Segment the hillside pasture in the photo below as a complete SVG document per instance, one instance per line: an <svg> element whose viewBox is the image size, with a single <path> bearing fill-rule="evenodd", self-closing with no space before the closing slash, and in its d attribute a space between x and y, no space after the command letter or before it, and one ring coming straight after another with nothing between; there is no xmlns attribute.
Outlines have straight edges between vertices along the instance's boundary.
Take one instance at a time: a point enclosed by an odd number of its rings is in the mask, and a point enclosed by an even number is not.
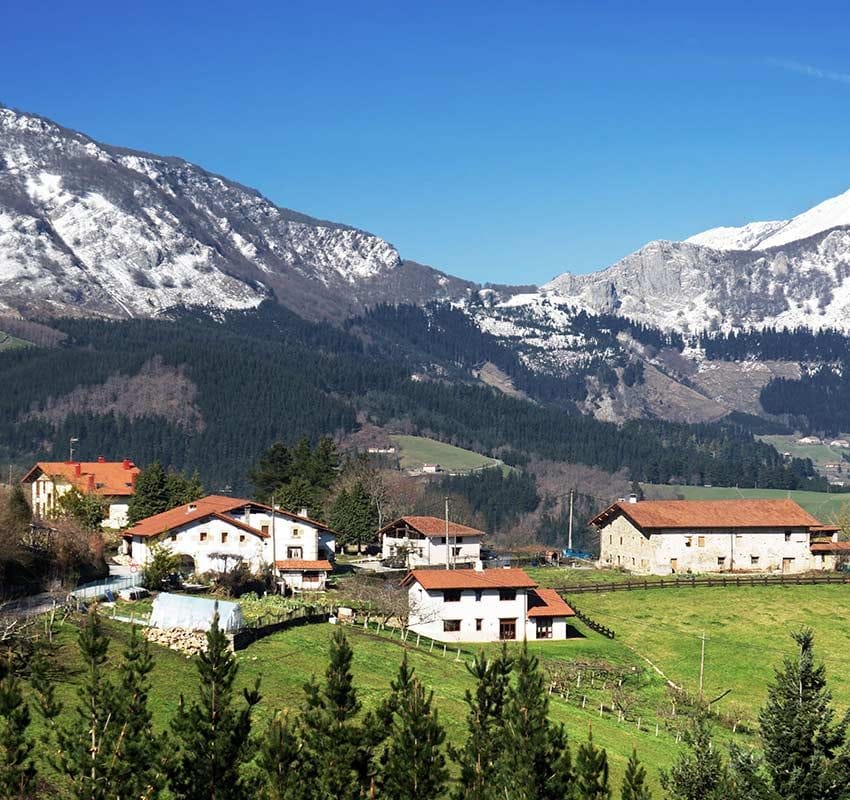
<svg viewBox="0 0 850 800"><path fill-rule="evenodd" d="M488 457L472 451L424 437L405 435L391 435L390 439L399 452L401 468L407 470L421 470L424 464L439 464L443 470L450 472L467 472L490 467L503 467L503 461Z"/></svg>

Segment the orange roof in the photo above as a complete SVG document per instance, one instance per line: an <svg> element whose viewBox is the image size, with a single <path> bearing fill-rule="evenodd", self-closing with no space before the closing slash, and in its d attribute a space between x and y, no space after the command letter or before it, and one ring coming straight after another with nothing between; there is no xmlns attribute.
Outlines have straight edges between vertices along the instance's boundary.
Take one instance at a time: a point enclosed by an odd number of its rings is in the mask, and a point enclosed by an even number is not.
<svg viewBox="0 0 850 800"><path fill-rule="evenodd" d="M268 534L228 516L229 513L249 506L271 512L271 507L248 499L217 495L209 495L192 502L141 520L125 531L125 535L132 535L148 537L158 535L175 528L210 517L216 517L256 535L267 538ZM277 508L275 515L309 524L321 530L333 533L331 529L321 523Z"/></svg>
<svg viewBox="0 0 850 800"><path fill-rule="evenodd" d="M528 594L528 618L547 617L576 616L574 611L554 589L536 588Z"/></svg>
<svg viewBox="0 0 850 800"><path fill-rule="evenodd" d="M314 570L327 572L332 571L332 566L330 562L326 560L314 560L316 561L306 560L289 559L275 562L275 567L280 570L285 571L295 571Z"/></svg>
<svg viewBox="0 0 850 800"><path fill-rule="evenodd" d="M445 519L429 516L404 516L383 527L379 532L380 535L402 523L426 536L446 536L446 523ZM485 532L454 522L448 522L448 533L450 537L485 536Z"/></svg>
<svg viewBox="0 0 850 800"><path fill-rule="evenodd" d="M635 525L642 530L678 529L757 528L806 528L821 527L821 523L791 499L731 499L727 500L645 500L634 503L620 502L614 504L591 520L591 524L601 527L609 523L621 513Z"/></svg>
<svg viewBox="0 0 850 800"><path fill-rule="evenodd" d="M83 493L92 493L103 496L131 496L135 491L134 480L141 470L128 459L121 462L98 461L94 462L38 462L22 479L22 483L34 482L41 473L53 478L63 478Z"/></svg>
<svg viewBox="0 0 850 800"><path fill-rule="evenodd" d="M416 580L426 590L455 589L502 588L532 588L537 586L536 582L529 577L523 570L514 568L505 569L477 570L473 569L453 570L434 569L430 570L411 570L401 583L405 586Z"/></svg>
<svg viewBox="0 0 850 800"><path fill-rule="evenodd" d="M850 553L850 542L819 542L810 544L810 550L813 554L834 553Z"/></svg>

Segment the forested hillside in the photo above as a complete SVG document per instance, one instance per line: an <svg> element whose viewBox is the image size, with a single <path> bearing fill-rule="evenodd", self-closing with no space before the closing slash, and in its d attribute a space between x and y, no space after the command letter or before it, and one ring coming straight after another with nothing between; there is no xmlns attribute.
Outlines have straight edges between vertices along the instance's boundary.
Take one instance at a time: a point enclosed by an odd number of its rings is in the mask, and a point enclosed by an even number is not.
<svg viewBox="0 0 850 800"><path fill-rule="evenodd" d="M65 458L69 436L80 438L80 456L131 457L142 465L159 458L165 466L198 471L211 491L230 485L234 491L247 490L247 472L260 453L275 440L293 443L303 434L315 441L323 434L338 435L355 430L363 419L392 430L424 434L495 456L507 454L514 463L522 454L615 470L626 467L633 478L654 483L671 481L788 488L819 485L809 461L788 461L737 425L689 425L637 420L620 427L578 415L560 403L534 403L505 395L472 380L455 368L485 356L510 362L485 339L469 337L453 327L433 339L430 357L443 370L441 379L412 379L425 345L414 324L410 339L398 328L399 347L391 353L386 344L320 323L308 323L278 305L266 304L256 311L230 312L214 321L204 314L185 312L175 321L155 320L106 321L64 320L50 323L66 337L55 346L0 352L0 456L23 465L38 457ZM133 392L145 391L146 368L154 361L186 383L185 403L192 403L191 415L169 403L151 403L151 414L124 413L120 391L105 389L128 384L107 381L116 375L136 376ZM59 419L56 408L75 408ZM73 392L74 405L61 404Z"/></svg>

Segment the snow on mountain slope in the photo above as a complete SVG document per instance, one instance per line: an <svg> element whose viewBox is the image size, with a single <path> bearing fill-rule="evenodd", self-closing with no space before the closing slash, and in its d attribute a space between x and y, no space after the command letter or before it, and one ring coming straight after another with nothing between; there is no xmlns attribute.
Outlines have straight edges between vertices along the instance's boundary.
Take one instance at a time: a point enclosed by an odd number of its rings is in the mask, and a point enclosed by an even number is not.
<svg viewBox="0 0 850 800"><path fill-rule="evenodd" d="M814 236L820 233L842 226L850 226L850 190L842 194L824 201L805 212L795 217L774 233L760 241L758 247L763 250L778 247Z"/></svg>
<svg viewBox="0 0 850 800"><path fill-rule="evenodd" d="M0 308L28 312L133 316L159 314L177 305L201 305L223 309L252 307L272 296L307 317L343 313L376 301L408 301L454 296L468 285L427 267L403 261L395 248L379 237L344 225L322 221L278 207L254 191L177 158L158 157L101 144L47 120L0 106Z"/></svg>
<svg viewBox="0 0 850 800"><path fill-rule="evenodd" d="M685 243L695 244L720 250L750 250L757 246L760 241L786 225L788 220L781 220L777 221L755 222L739 227L719 227L710 229L685 239Z"/></svg>

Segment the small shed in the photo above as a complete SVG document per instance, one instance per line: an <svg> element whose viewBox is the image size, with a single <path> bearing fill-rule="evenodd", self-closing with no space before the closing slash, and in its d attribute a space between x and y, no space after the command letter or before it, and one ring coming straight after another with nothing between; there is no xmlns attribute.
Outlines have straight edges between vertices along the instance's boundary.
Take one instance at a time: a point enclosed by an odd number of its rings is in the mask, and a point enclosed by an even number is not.
<svg viewBox="0 0 850 800"><path fill-rule="evenodd" d="M213 600L208 598L162 592L154 599L150 622L151 627L163 629L179 628L184 630L207 631L211 628L214 615L218 610L219 618L219 628L228 633L237 632L245 626L240 605L234 602Z"/></svg>

